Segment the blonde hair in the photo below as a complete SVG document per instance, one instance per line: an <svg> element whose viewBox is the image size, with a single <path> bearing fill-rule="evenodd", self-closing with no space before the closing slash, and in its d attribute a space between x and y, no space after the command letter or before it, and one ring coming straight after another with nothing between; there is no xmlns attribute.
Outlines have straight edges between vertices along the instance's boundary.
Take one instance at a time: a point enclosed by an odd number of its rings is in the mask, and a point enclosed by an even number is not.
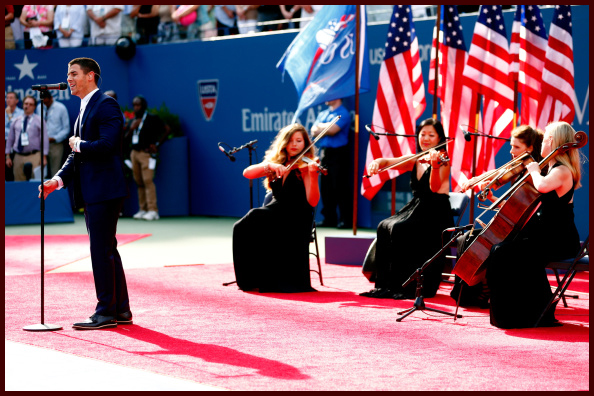
<svg viewBox="0 0 594 396"><path fill-rule="evenodd" d="M560 121L547 124L546 130L552 138L551 148L551 152L561 145L568 143L572 143L576 141L574 136L576 132L567 122ZM557 154L554 158L554 160L568 167L572 174L575 189L581 187L581 174L580 151L577 149L568 149L565 153Z"/></svg>
<svg viewBox="0 0 594 396"><path fill-rule="evenodd" d="M265 153L264 161L279 164L287 165L288 157L286 149L292 136L296 133L300 132L304 140L305 147L311 146L304 155L312 159L316 156L316 148L311 144L312 142L306 129L303 125L296 123L288 125L281 129L275 138L270 147ZM264 178L264 187L269 190L269 182L268 178Z"/></svg>

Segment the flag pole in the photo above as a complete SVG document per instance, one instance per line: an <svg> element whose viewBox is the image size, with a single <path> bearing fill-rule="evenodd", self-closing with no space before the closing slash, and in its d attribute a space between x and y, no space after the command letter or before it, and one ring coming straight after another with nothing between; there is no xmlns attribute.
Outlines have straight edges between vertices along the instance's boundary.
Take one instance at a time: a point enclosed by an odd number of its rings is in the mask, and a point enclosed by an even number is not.
<svg viewBox="0 0 594 396"><path fill-rule="evenodd" d="M518 98L518 81L514 79L514 92L513 117L513 129L515 129L517 125L517 120L518 114L517 116Z"/></svg>
<svg viewBox="0 0 594 396"><path fill-rule="evenodd" d="M360 64L359 66L360 46L360 5L356 5L356 21L355 70L355 113L354 136L354 175L353 198L353 220L352 218L353 235L356 235L357 231L357 223L358 191L358 177L359 131L359 72Z"/></svg>
<svg viewBox="0 0 594 396"><path fill-rule="evenodd" d="M474 224L474 200L475 196L474 192L474 188L470 189L471 194L470 197L469 222ZM474 140L473 151L472 174L471 176L472 178L476 176L476 156L477 142L477 138L475 135ZM477 99L475 121L475 125L478 126L479 124L479 118L481 106L482 95L477 93Z"/></svg>
<svg viewBox="0 0 594 396"><path fill-rule="evenodd" d="M435 50L436 51L435 56L435 63L434 86L433 109L433 119L437 120L438 94L438 77L440 44L439 40L440 28L440 22L441 16L440 14L441 10L441 6L437 4L437 10L435 36L436 43Z"/></svg>

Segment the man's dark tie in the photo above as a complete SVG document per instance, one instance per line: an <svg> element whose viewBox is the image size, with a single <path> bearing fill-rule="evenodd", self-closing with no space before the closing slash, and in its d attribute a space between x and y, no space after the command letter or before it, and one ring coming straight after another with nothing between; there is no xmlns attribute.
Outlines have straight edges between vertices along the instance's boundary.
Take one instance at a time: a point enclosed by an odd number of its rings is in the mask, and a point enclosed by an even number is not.
<svg viewBox="0 0 594 396"><path fill-rule="evenodd" d="M17 150L18 153L22 153L23 151L24 146L22 144L22 135L27 129L28 122L29 116L25 116L23 127L23 130L22 130L20 135L19 136Z"/></svg>

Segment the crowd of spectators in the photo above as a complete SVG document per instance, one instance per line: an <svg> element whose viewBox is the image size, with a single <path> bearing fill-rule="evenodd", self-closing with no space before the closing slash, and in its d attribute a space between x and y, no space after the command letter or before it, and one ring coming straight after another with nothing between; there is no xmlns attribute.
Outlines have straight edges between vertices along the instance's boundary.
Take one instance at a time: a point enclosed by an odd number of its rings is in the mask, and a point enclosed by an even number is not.
<svg viewBox="0 0 594 396"><path fill-rule="evenodd" d="M251 34L288 29L303 29L323 6L319 5L56 5L5 5L5 49L72 47L103 45L112 45L122 36L130 37L138 44L149 44L190 40L200 40L214 37L241 34ZM389 22L393 5L367 5L367 22ZM412 5L413 18L433 17L436 12L436 5ZM461 12L478 12L478 6L458 6Z"/></svg>
<svg viewBox="0 0 594 396"><path fill-rule="evenodd" d="M213 37L240 34L251 34L288 29L304 28L323 6L319 5L56 5L5 5L5 49L73 47L101 45L113 45L120 36L130 37L138 44L149 44L189 40L201 40ZM393 6L367 6L369 21L388 21Z"/></svg>

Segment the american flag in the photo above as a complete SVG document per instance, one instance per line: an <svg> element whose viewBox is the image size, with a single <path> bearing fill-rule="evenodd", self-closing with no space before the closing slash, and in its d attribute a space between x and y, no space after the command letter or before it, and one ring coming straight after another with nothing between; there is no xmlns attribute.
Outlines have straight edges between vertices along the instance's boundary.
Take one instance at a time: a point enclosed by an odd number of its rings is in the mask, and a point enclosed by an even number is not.
<svg viewBox="0 0 594 396"><path fill-rule="evenodd" d="M553 19L550 26L548 44L541 85L542 94L538 109L538 125L542 128L552 121L565 121L571 124L574 120L577 101L574 85L573 48L571 6L557 5L553 15Z"/></svg>
<svg viewBox="0 0 594 396"><path fill-rule="evenodd" d="M509 69L510 59L507 40L502 12L500 5L482 5L479 11L478 19L476 23L467 63L463 73L463 83L484 97L482 116L483 114L482 134L508 138L511 134L513 119L513 97L514 93L509 80ZM496 139L478 137L476 157L476 176L494 167L496 154L503 144L503 140Z"/></svg>
<svg viewBox="0 0 594 396"><path fill-rule="evenodd" d="M439 43L438 88L438 96L441 100L441 121L447 136L456 138L450 144L448 149L451 164L452 190L455 191L459 189L459 185L471 177L472 167L473 146L465 142L460 124L472 132L476 129L477 95L470 88L459 83L461 79L468 55L462 32L456 5L441 6L441 11L442 19L440 25ZM436 41L434 33L433 47L431 58L429 80L429 93L434 94Z"/></svg>
<svg viewBox="0 0 594 396"><path fill-rule="evenodd" d="M541 83L547 45L547 36L540 10L537 5L519 5L516 12L512 28L512 33L510 47L511 62L510 69L510 80L518 82L518 92L521 96L521 123L538 127L537 111L541 93Z"/></svg>
<svg viewBox="0 0 594 396"><path fill-rule="evenodd" d="M373 115L373 125L394 133L409 135L415 134L415 125L417 118L425 111L426 104L417 38L414 27L412 13L410 5L396 5L392 14L386 41L384 61L381 65L377 93ZM394 158L413 153L416 148L415 138L395 137L382 136L378 141L370 136L366 160L365 175L369 163L376 158ZM397 177L401 172L390 170L377 174L370 178L363 178L361 193L365 198L370 199L379 191L385 181Z"/></svg>

